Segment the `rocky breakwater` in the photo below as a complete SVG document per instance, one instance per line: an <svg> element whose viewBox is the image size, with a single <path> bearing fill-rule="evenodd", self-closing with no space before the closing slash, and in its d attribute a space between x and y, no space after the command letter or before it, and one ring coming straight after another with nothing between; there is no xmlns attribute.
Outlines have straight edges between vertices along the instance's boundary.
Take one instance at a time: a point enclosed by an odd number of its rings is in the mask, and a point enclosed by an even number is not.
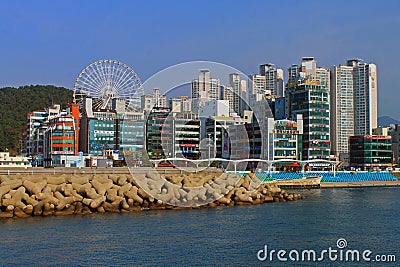
<svg viewBox="0 0 400 267"><path fill-rule="evenodd" d="M199 173L197 174L164 175L162 181L153 178L151 174L142 174L138 181L128 174L105 174L87 175L83 174L75 175L64 174L60 175L16 175L0 176L0 218L60 215L85 214L96 212L122 212L161 209L174 209L208 207L259 204L273 202L283 202L303 198L298 194L289 194L273 183L266 183L258 184L253 190L251 178L224 174L227 179L220 183L216 178L222 175L213 173ZM188 201L208 200L213 199L204 205L183 206L178 203L188 203ZM200 187L200 191L195 195L186 188ZM145 182L147 186L139 186L140 179ZM216 196L216 191L222 195ZM219 187L218 191L214 190Z"/></svg>

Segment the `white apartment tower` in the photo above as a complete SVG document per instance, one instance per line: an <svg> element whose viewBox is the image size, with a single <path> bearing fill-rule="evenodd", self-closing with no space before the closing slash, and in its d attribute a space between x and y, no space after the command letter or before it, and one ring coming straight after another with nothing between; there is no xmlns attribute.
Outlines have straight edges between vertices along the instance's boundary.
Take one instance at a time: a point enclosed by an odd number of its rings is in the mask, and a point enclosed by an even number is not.
<svg viewBox="0 0 400 267"><path fill-rule="evenodd" d="M354 87L354 129L355 135L371 135L373 129L378 127L378 118L377 95L377 68L375 64L368 64L356 59L347 60L347 65L353 67Z"/></svg>
<svg viewBox="0 0 400 267"><path fill-rule="evenodd" d="M330 92L330 70L325 68L321 68L323 67L319 68L316 68L315 76L316 74L315 80L319 82L319 84L324 86L326 87L328 92Z"/></svg>
<svg viewBox="0 0 400 267"><path fill-rule="evenodd" d="M220 83L219 79L213 78L210 77L210 71L208 70L201 70L199 74L199 78L192 81L192 88L191 92L192 94L192 98L201 98L214 99L218 100L220 97Z"/></svg>
<svg viewBox="0 0 400 267"><path fill-rule="evenodd" d="M229 85L224 88L224 99L225 99L229 100L229 104L231 111L233 111L237 113L242 115L245 108L246 101L247 95L246 97L247 89L247 84L246 80L242 80L239 73L232 73L230 74L229 75Z"/></svg>
<svg viewBox="0 0 400 267"><path fill-rule="evenodd" d="M271 92L267 92L266 85L266 77L262 75L258 74L256 74L251 76L252 84L252 94L258 94L267 95L271 95Z"/></svg>
<svg viewBox="0 0 400 267"><path fill-rule="evenodd" d="M228 100L229 102L229 108L230 112L237 112L235 108L235 94L232 87L230 86L223 86L223 100Z"/></svg>
<svg viewBox="0 0 400 267"><path fill-rule="evenodd" d="M331 100L331 112L332 144L332 153L338 156L349 152L348 141L349 136L358 135L371 135L373 129L377 127L377 70L375 64L367 64L358 59L352 59L347 61L347 65L333 66L331 69L331 90L330 94Z"/></svg>
<svg viewBox="0 0 400 267"><path fill-rule="evenodd" d="M353 71L353 67L341 65L331 67L331 89L330 93L331 105L330 121L331 127L331 148L332 154L339 156L343 154L347 154L349 152L348 141L349 136L354 136L354 110Z"/></svg>
<svg viewBox="0 0 400 267"><path fill-rule="evenodd" d="M274 67L274 64L270 63L266 63L268 64L264 64L260 65L260 69L259 71L262 76L265 76L266 82L266 86L265 90L267 95L281 96L282 98L284 95L284 77L283 70Z"/></svg>
<svg viewBox="0 0 400 267"><path fill-rule="evenodd" d="M166 96L160 93L158 88L154 88L154 90L152 94L150 95L142 95L141 98L141 106L142 110L149 111L151 111L153 107L167 107L167 103Z"/></svg>

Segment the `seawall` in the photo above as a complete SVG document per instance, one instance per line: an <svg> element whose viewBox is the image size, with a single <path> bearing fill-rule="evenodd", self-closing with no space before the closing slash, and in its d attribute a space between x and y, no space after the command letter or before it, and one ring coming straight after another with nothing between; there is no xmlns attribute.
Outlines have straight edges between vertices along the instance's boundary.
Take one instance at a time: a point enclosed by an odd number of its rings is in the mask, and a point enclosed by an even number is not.
<svg viewBox="0 0 400 267"><path fill-rule="evenodd" d="M260 204L275 202L285 202L302 198L301 194L290 194L281 189L274 183L257 184L257 188L252 188L252 182L250 177L238 177L232 174L209 173L175 174L165 175L165 182L155 181L152 174L140 174L136 180L129 174L22 174L0 175L0 218L8 218L17 217L86 214L97 212L123 212L162 209L186 209L204 207L226 206ZM215 194L216 190L225 193L213 201L201 206L193 206L183 207L177 203L200 200L207 200L210 194ZM186 188L199 187L203 190L197 195L190 194ZM168 197L168 201L154 198L154 191L166 193L162 196ZM217 182L223 174L226 182ZM144 186L137 185L140 180L145 182ZM178 190L173 185L179 186Z"/></svg>

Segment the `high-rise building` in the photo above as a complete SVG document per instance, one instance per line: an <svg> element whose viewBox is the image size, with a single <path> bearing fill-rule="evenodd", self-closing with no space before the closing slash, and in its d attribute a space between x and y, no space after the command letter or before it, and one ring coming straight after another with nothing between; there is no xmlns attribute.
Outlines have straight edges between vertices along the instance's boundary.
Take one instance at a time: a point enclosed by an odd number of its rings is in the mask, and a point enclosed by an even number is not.
<svg viewBox="0 0 400 267"><path fill-rule="evenodd" d="M330 90L332 143L332 153L337 156L349 153L348 138L354 135L368 135L372 134L372 130L377 127L377 76L375 64L367 64L357 59L352 59L347 61L347 65L333 66L331 69L331 86Z"/></svg>
<svg viewBox="0 0 400 267"><path fill-rule="evenodd" d="M270 63L266 64L264 64L260 65L260 74L266 77L266 93L270 95L283 97L284 95L284 77L283 70L278 68L274 68L274 64Z"/></svg>
<svg viewBox="0 0 400 267"><path fill-rule="evenodd" d="M235 112L241 116L245 113L243 113L246 108L247 94L247 84L246 80L241 79L240 74L236 73L232 73L230 74L229 75L229 86L225 86L231 90L232 91L227 93L227 98L230 102L229 104L231 108L231 111ZM225 97L224 95L224 99L226 99Z"/></svg>
<svg viewBox="0 0 400 267"><path fill-rule="evenodd" d="M305 81L290 85L287 89L290 106L289 107L291 116L294 120L298 114L303 115L304 130L302 146L303 150L302 160L319 159L328 159L330 154L330 139L329 116L328 92L325 86L320 85L318 82L306 80Z"/></svg>
<svg viewBox="0 0 400 267"><path fill-rule="evenodd" d="M303 57L301 63L301 71L297 72L297 79L293 80L296 81L300 79L306 79L310 81L315 81L319 83L320 85L325 86L328 92L330 91L330 72L327 68L317 67L316 61L314 57ZM296 73L294 71L293 75Z"/></svg>
<svg viewBox="0 0 400 267"><path fill-rule="evenodd" d="M314 57L302 57L301 65L300 78L311 80L314 80L316 77L316 68L317 70L316 63L316 59L315 61Z"/></svg>
<svg viewBox="0 0 400 267"><path fill-rule="evenodd" d="M269 92L267 92L266 85L266 77L262 75L258 74L256 74L251 76L252 84L252 94L260 94L265 96L266 95L271 95L271 93Z"/></svg>
<svg viewBox="0 0 400 267"><path fill-rule="evenodd" d="M357 59L347 60L347 65L353 67L354 99L354 119L355 135L368 135L372 134L372 130L377 127L378 122L377 115L378 117L377 96L377 68L375 64L368 64Z"/></svg>
<svg viewBox="0 0 400 267"><path fill-rule="evenodd" d="M213 143L211 149L215 155L216 158L222 158L223 154L223 149L225 145L223 141L228 139L222 140L224 139L223 134L228 130L230 126L243 123L242 119L240 117L218 116L211 116L206 119L204 124L205 126L205 132L202 137L207 138L207 137L211 139ZM213 157L212 153L209 157ZM204 154L208 152L203 151ZM208 157L208 154L205 156Z"/></svg>
<svg viewBox="0 0 400 267"><path fill-rule="evenodd" d="M219 79L210 77L210 70L201 70L198 78L193 80L191 84L191 88L192 104L191 102L193 112L197 112L201 108L203 107L205 102L211 99L220 100L220 91L221 91Z"/></svg>
<svg viewBox="0 0 400 267"><path fill-rule="evenodd" d="M330 114L331 136L331 150L333 155L340 156L349 152L348 141L349 137L354 135L354 101L353 78L353 67L341 65L339 66L333 66L331 69L331 82L330 99L331 107Z"/></svg>
<svg viewBox="0 0 400 267"><path fill-rule="evenodd" d="M210 99L220 99L220 83L219 79L215 78L211 78L210 81L210 87L207 96Z"/></svg>
<svg viewBox="0 0 400 267"><path fill-rule="evenodd" d="M223 86L223 100L227 100L229 103L229 111L231 112L235 112L235 105L234 107L235 101L235 93L233 92L233 88L230 86Z"/></svg>
<svg viewBox="0 0 400 267"><path fill-rule="evenodd" d="M299 80L300 66L296 64L292 64L288 69L288 84L295 82L297 82Z"/></svg>
<svg viewBox="0 0 400 267"><path fill-rule="evenodd" d="M319 159L328 159L330 155L330 125L329 86L329 71L323 68L317 68L315 59L312 57L302 57L301 72L297 65L292 65L289 69L289 78L287 88L287 93L285 99L287 102L286 104L287 114L294 120L300 113L303 117L303 121L302 160Z"/></svg>
<svg viewBox="0 0 400 267"><path fill-rule="evenodd" d="M158 88L154 88L154 92L150 95L142 95L141 98L141 107L143 111L151 111L153 107L167 107L166 98L166 96L162 94L160 94L160 92Z"/></svg>
<svg viewBox="0 0 400 267"><path fill-rule="evenodd" d="M316 68L316 75L315 79L320 85L325 86L328 92L330 92L330 70L325 68ZM329 94L328 97L329 99Z"/></svg>
<svg viewBox="0 0 400 267"><path fill-rule="evenodd" d="M267 118L274 118L273 113L270 106L269 106L268 102L263 94L252 94L250 95L249 96L249 103L253 112L254 118L254 120L257 120L259 124L266 123Z"/></svg>
<svg viewBox="0 0 400 267"><path fill-rule="evenodd" d="M297 115L297 121L286 120L288 119L274 121L273 117L268 119L268 123L264 125L264 129L261 129L259 124L255 122L245 122L244 125L240 124L229 125L228 130L230 141L230 159L237 159L260 158L272 160L284 159L293 160L301 160L303 126L302 115Z"/></svg>
<svg viewBox="0 0 400 267"><path fill-rule="evenodd" d="M201 70L198 79L194 79L192 82L192 88L191 90L192 98L199 98L216 99L220 99L220 83L219 79L210 77L210 71L208 70Z"/></svg>
<svg viewBox="0 0 400 267"><path fill-rule="evenodd" d="M317 63L314 57L303 57L301 61L301 68L297 65L292 65L288 70L289 74L287 88L287 93L285 99L285 104L286 114L294 120L298 114L303 115L303 131L302 146L303 150L302 157L303 160L318 159L328 159L330 155L330 106L329 102L330 76L329 70L322 68L317 68Z"/></svg>

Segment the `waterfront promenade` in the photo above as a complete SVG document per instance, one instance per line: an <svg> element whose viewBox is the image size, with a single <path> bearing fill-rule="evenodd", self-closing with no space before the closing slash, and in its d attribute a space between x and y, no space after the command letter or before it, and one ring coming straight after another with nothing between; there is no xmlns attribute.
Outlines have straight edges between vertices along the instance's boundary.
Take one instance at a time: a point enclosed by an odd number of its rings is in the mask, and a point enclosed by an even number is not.
<svg viewBox="0 0 400 267"><path fill-rule="evenodd" d="M0 169L0 175L25 174L31 175L38 174L49 174L53 175L60 174L71 174L76 175L83 174L81 175L90 174L130 174L130 170L126 167L121 167L103 168L105 167L91 168L87 167L85 168L26 168L28 169L20 168L14 168ZM346 188L369 187L393 187L400 186L400 180L395 181L376 181L342 182L321 182L321 188ZM180 174L188 172L193 173L197 172L195 168L188 167L180 168L160 167L156 169L161 173ZM146 174L155 168L151 167L139 167L132 169L134 173ZM207 168L207 172L219 172L222 170L213 167Z"/></svg>
<svg viewBox="0 0 400 267"><path fill-rule="evenodd" d="M0 175L21 174L83 174L130 174L129 168L125 167L113 167L107 168L103 167L93 168L88 167L82 168L48 168L36 167L34 168L26 168L28 169L20 168L14 168L0 169ZM160 168L162 167L156 169L161 172L175 173L188 172L196 172L195 168L184 167L186 168ZM145 174L154 169L153 167L139 167L134 169L134 173L141 173ZM216 171L216 168L208 168L207 171Z"/></svg>
<svg viewBox="0 0 400 267"><path fill-rule="evenodd" d="M400 182L399 180L397 181L373 181L353 182L321 182L321 188L349 188L370 187L395 187L400 186Z"/></svg>

